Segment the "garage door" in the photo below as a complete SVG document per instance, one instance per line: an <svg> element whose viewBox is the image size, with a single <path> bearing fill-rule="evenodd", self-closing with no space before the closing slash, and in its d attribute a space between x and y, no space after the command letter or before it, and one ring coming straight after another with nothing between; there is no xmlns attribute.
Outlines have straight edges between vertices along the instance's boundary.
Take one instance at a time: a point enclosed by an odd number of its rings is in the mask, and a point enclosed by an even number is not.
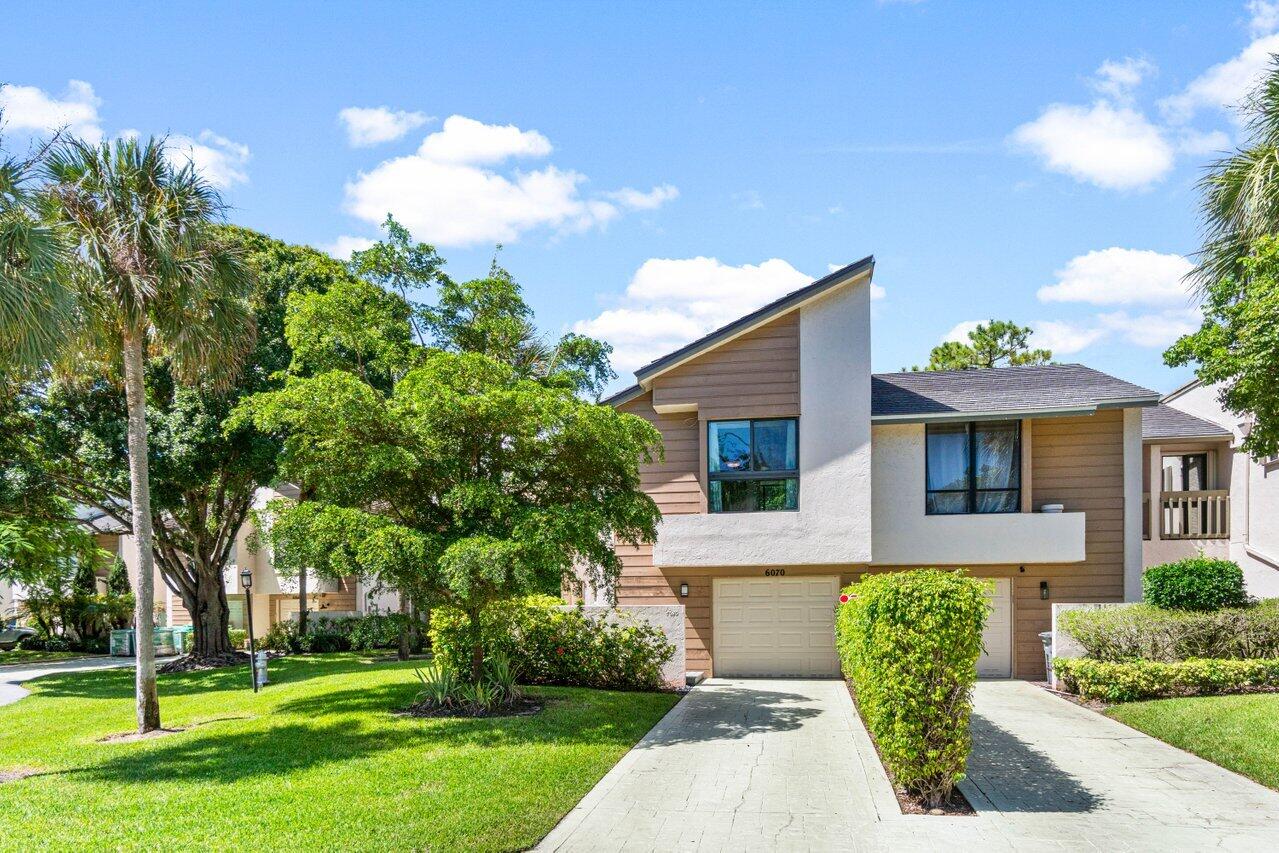
<svg viewBox="0 0 1279 853"><path fill-rule="evenodd" d="M978 677L993 678L1011 678L1011 654L1012 622L1011 585L1010 579L997 579L988 597L991 607L983 633L983 643L984 651L977 663Z"/></svg>
<svg viewBox="0 0 1279 853"><path fill-rule="evenodd" d="M713 671L716 676L776 676L827 677L840 675L834 644L834 613L838 595L838 578L833 576L786 578L718 578L713 581Z"/></svg>

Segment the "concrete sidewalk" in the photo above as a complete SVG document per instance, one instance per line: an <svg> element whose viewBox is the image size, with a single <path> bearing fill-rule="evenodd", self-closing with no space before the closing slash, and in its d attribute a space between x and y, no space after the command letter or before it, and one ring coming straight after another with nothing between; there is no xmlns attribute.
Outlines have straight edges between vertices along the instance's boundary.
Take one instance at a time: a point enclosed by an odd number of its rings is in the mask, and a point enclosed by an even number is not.
<svg viewBox="0 0 1279 853"><path fill-rule="evenodd" d="M904 816L842 682L833 680L711 680L695 689L619 762L536 849L557 851L772 850L1096 850L1181 851L1218 847L1236 850L1279 849L1279 794L1024 682L979 682L974 694L973 749L968 778L960 786L979 814L965 817Z"/></svg>
<svg viewBox="0 0 1279 853"><path fill-rule="evenodd" d="M48 675L116 668L134 667L134 658L110 657L93 657L88 658L49 662L25 664L0 667L0 706L10 704L27 696L31 692L20 686L25 682ZM157 666L173 658L171 657L157 659Z"/></svg>

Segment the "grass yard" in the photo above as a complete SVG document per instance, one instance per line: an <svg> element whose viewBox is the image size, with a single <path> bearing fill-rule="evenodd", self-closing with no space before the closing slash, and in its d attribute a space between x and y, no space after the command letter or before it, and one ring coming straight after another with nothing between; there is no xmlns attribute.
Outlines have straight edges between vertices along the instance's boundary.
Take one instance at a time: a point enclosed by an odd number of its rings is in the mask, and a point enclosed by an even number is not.
<svg viewBox="0 0 1279 853"><path fill-rule="evenodd" d="M348 654L273 660L270 686L256 696L248 688L248 668L159 677L163 724L188 728L182 732L139 742L98 742L103 737L132 729L132 670L110 670L54 676L27 684L34 694L0 710L0 779L19 771L35 774L0 784L0 837L15 849L341 849L520 850L533 844L550 829L677 700L674 695L609 692L566 688L536 688L548 706L535 717L483 720L418 719L392 714L410 703L418 689L412 663L383 662Z"/></svg>
<svg viewBox="0 0 1279 853"><path fill-rule="evenodd" d="M1109 708L1106 713L1116 719L1141 731L1250 778L1279 791L1279 694L1270 693L1156 700L1123 704Z"/></svg>
<svg viewBox="0 0 1279 853"><path fill-rule="evenodd" d="M7 651L0 650L0 666L66 660L88 657L92 656L81 652L56 651L56 652L15 649Z"/></svg>

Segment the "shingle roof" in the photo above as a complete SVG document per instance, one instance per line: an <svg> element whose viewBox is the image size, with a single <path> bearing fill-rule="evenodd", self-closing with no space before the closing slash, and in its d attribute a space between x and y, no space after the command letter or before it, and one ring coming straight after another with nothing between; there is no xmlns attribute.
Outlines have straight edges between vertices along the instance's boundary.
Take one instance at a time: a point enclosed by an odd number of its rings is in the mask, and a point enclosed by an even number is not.
<svg viewBox="0 0 1279 853"><path fill-rule="evenodd" d="M1127 405L1154 405L1160 397L1157 393L1078 364L1065 364L968 370L905 372L873 375L871 381L872 417L881 420L937 419L973 415L1032 413L1046 411L1083 411Z"/></svg>
<svg viewBox="0 0 1279 853"><path fill-rule="evenodd" d="M1229 438L1233 436L1229 430L1209 421L1202 419L1170 406L1162 404L1142 410L1142 423L1143 439L1196 438L1205 438L1212 437Z"/></svg>

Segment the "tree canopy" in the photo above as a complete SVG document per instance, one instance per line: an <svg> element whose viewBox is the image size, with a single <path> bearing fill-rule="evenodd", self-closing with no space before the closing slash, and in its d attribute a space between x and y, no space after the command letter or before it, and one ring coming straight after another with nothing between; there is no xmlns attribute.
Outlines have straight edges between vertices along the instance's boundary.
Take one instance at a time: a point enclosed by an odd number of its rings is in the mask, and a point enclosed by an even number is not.
<svg viewBox="0 0 1279 853"><path fill-rule="evenodd" d="M1033 332L1029 327L1022 327L1010 321L992 320L978 325L967 334L968 342L947 341L931 349L929 364L923 368L915 367L911 369L932 371L992 368L996 367L1046 364L1051 362L1052 354L1050 350L1030 347L1029 339Z"/></svg>

